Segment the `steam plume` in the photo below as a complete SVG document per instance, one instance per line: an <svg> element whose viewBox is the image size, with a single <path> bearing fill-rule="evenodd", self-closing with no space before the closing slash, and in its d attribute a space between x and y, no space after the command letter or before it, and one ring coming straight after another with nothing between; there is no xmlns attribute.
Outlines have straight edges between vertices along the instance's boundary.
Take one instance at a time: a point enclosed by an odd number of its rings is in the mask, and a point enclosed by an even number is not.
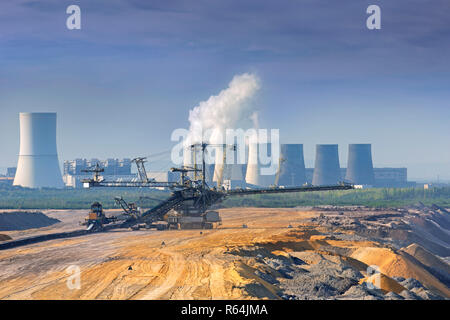
<svg viewBox="0 0 450 320"><path fill-rule="evenodd" d="M251 99L259 89L259 79L253 74L246 73L234 76L228 87L220 92L218 95L212 96L207 100L202 102L190 111L189 118L190 123L189 136L192 142L199 142L202 138L202 133L209 131L213 132L209 142L213 142L217 133L224 134L225 129L229 128L233 128L241 122L249 119L252 112L251 107L249 103Z"/></svg>

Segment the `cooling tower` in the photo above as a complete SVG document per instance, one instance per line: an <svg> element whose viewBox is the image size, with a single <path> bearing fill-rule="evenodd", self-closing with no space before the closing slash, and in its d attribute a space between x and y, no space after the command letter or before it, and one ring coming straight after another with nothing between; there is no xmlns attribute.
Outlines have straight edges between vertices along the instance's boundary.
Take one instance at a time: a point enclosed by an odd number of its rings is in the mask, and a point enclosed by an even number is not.
<svg viewBox="0 0 450 320"><path fill-rule="evenodd" d="M339 183L341 179L339 160L338 149L338 145L333 144L331 145L324 144L322 145L316 145L316 152L315 165L312 184L317 186L324 185L334 185Z"/></svg>
<svg viewBox="0 0 450 320"><path fill-rule="evenodd" d="M14 185L32 188L46 187L57 188L62 188L64 186L59 166L56 143L56 113L20 113L20 151Z"/></svg>
<svg viewBox="0 0 450 320"><path fill-rule="evenodd" d="M275 150L272 150L272 143L260 143L258 147L259 151L258 157L259 155L260 181L260 186L267 187L274 185L279 162L279 155L274 155L275 159L272 159L272 152ZM278 153L279 151L279 145L278 147Z"/></svg>
<svg viewBox="0 0 450 320"><path fill-rule="evenodd" d="M345 179L354 184L363 185L374 185L374 173L372 159L371 148L371 144L349 144L348 155L348 161L346 175Z"/></svg>
<svg viewBox="0 0 450 320"><path fill-rule="evenodd" d="M212 185L213 182L214 168L215 167L214 164L206 164L205 170L205 174L206 174L205 180L208 185Z"/></svg>
<svg viewBox="0 0 450 320"><path fill-rule="evenodd" d="M227 180L231 182L232 187L244 187L245 183L244 178L244 172L245 166L238 163L238 152L236 151L227 150L226 155L225 166L222 162L224 161L222 153L216 153L215 166L213 180L215 183L219 180L222 168L224 168L222 174L222 182ZM228 163L230 158L232 163Z"/></svg>
<svg viewBox="0 0 450 320"><path fill-rule="evenodd" d="M246 183L258 186L261 184L260 174L259 170L258 151L258 143L251 142L250 144L249 142L248 153L248 160L246 174L245 179Z"/></svg>
<svg viewBox="0 0 450 320"><path fill-rule="evenodd" d="M213 178L213 182L218 182L221 178L222 182L225 178L226 172L226 168L224 168L224 166L226 167L224 163L224 160L226 163L226 159L224 159L223 149L222 151L221 148L217 147L215 151L214 169ZM219 176L222 175L222 177Z"/></svg>
<svg viewBox="0 0 450 320"><path fill-rule="evenodd" d="M280 149L280 163L278 183L279 186L298 186L303 185L306 181L305 167L303 149L303 144L281 144Z"/></svg>
<svg viewBox="0 0 450 320"><path fill-rule="evenodd" d="M191 148L187 146L183 146L183 166L192 168L194 165L194 154ZM188 172L186 175L190 178L192 179L193 177L193 172Z"/></svg>

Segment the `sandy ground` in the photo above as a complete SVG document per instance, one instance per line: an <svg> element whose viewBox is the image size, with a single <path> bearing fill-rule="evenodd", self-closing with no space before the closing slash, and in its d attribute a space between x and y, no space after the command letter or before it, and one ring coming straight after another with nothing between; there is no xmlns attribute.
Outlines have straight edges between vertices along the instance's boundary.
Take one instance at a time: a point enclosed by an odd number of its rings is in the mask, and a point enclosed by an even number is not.
<svg viewBox="0 0 450 320"><path fill-rule="evenodd" d="M247 298L246 294L240 287L246 284L249 280L242 278L236 270L239 258L232 255L224 255L224 252L233 248L266 240L270 236L286 232L289 224L294 224L304 218L311 216L310 212L291 210L243 209L235 210L222 210L223 224L218 229L204 230L201 235L199 230L149 231L135 231L121 230L62 240L55 240L0 252L0 298L5 299L149 299ZM59 219L63 223L38 230L3 232L16 239L31 235L80 228L77 224L86 213L82 211L45 211L48 216ZM68 290L66 282L70 275L64 271L73 264L81 267L81 290ZM241 228L245 222L249 228ZM278 219L272 219L275 212Z"/></svg>
<svg viewBox="0 0 450 320"><path fill-rule="evenodd" d="M392 264L399 264L395 254L376 242L339 240L320 235L319 229L305 225L305 220L318 216L318 212L305 209L232 208L220 210L223 222L217 229L209 230L138 231L118 230L75 238L56 240L0 251L0 299L256 299L280 299L279 288L257 276L254 271L261 267L255 260L256 253L242 253L249 248L261 248L273 256L285 257L299 253L322 252L322 255L333 256L320 250L324 245L348 251L348 258L343 257L358 267L364 275L366 266L374 261L382 265L382 273L396 272L402 277L402 272L393 268ZM79 229L78 222L83 219L86 211L47 211L46 215L63 221L55 225L37 230L2 232L15 239L36 234ZM77 265L81 270L80 289L69 289L71 274L67 272L67 267ZM386 254L388 258L377 262L370 250ZM448 289L440 283L432 282L443 291ZM399 291L404 290L395 283L389 285ZM243 229L243 223L249 227Z"/></svg>

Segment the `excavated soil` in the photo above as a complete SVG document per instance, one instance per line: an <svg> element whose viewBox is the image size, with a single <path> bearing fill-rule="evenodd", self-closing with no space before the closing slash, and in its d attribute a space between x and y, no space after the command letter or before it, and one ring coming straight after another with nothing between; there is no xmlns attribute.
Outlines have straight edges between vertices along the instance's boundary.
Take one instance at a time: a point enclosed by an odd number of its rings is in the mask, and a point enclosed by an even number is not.
<svg viewBox="0 0 450 320"><path fill-rule="evenodd" d="M0 241L12 240L11 239L11 237L7 235L1 234L0 235Z"/></svg>
<svg viewBox="0 0 450 320"><path fill-rule="evenodd" d="M436 254L433 248L408 243L409 239L398 241L391 238L373 235L373 223L381 223L380 231L389 231L393 224L400 225L399 219L408 219L407 213L372 211L368 209L348 210L339 207L339 212L309 208L287 209L255 208L232 208L220 210L223 222L217 229L209 230L138 231L118 230L69 239L56 240L0 251L0 299L398 299L450 299L448 263ZM54 211L46 214L63 222L47 228L46 233L74 228L76 219L81 221L86 212L78 211ZM66 269L77 265L80 269L80 289L68 289L72 276ZM446 242L442 241L437 248L446 249ZM412 226L403 221L405 232ZM9 235L25 236L16 232ZM374 265L379 272L372 273Z"/></svg>
<svg viewBox="0 0 450 320"><path fill-rule="evenodd" d="M23 230L46 227L61 222L57 219L51 218L40 212L13 211L7 212L0 212L0 231Z"/></svg>

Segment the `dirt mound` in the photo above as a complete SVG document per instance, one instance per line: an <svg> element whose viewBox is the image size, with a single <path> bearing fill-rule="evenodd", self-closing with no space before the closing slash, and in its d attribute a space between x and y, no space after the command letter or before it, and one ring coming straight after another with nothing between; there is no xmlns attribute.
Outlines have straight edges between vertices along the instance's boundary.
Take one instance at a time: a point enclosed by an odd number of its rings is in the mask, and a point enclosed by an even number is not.
<svg viewBox="0 0 450 320"><path fill-rule="evenodd" d="M400 240L399 245L403 246L407 246L414 243L418 244L422 247L434 254L445 257L450 255L450 249L448 244L438 239L429 233L423 232L424 230L416 227L414 231L397 230L393 230L389 232L389 236L393 239ZM399 239L403 232L404 239Z"/></svg>
<svg viewBox="0 0 450 320"><path fill-rule="evenodd" d="M41 212L24 212L17 211L13 212L4 212L0 213L0 231L4 231L23 230L29 229L46 227L61 222L57 219L51 218L47 216Z"/></svg>
<svg viewBox="0 0 450 320"><path fill-rule="evenodd" d="M370 283L375 286L378 287L385 293L393 292L394 293L399 294L405 290L407 289L398 283L398 282L391 278L383 274L375 274L361 280L360 281L361 284L365 282Z"/></svg>
<svg viewBox="0 0 450 320"><path fill-rule="evenodd" d="M386 248L358 248L351 256L351 257L367 264L368 265L375 265L379 267L380 271L390 277L394 277L413 278L418 280L428 288L432 288L436 290L446 297L450 297L450 291L447 286L432 274L425 269L423 267L420 262L419 262L408 254L402 251L394 252L393 250Z"/></svg>
<svg viewBox="0 0 450 320"><path fill-rule="evenodd" d="M0 235L0 241L5 241L13 239L7 235L1 234Z"/></svg>
<svg viewBox="0 0 450 320"><path fill-rule="evenodd" d="M405 252L423 264L428 271L449 287L450 287L450 265L445 261L434 255L417 244L413 244L401 250Z"/></svg>

